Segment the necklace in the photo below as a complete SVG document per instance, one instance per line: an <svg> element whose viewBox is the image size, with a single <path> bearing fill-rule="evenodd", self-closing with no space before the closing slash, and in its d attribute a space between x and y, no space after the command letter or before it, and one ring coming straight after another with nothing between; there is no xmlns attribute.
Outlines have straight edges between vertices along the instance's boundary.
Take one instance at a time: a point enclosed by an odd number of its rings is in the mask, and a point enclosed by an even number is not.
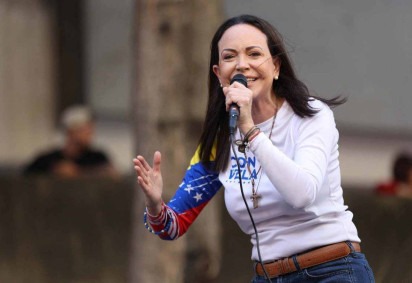
<svg viewBox="0 0 412 283"><path fill-rule="evenodd" d="M252 202L254 210L255 209L259 207L259 200L263 197L259 194L258 193L258 189L260 182L262 174L259 176L259 180L257 185L255 188L255 178L252 177L252 173L250 167L250 166L247 155L245 150L244 154L246 162L246 166L249 173L250 179L251 177L252 191L252 195L250 198ZM277 114L278 110L277 108L277 104L276 103L275 113L272 120L271 131L270 129L269 139L271 139L272 134ZM260 165L259 168L256 174L256 178L258 176L262 168Z"/></svg>

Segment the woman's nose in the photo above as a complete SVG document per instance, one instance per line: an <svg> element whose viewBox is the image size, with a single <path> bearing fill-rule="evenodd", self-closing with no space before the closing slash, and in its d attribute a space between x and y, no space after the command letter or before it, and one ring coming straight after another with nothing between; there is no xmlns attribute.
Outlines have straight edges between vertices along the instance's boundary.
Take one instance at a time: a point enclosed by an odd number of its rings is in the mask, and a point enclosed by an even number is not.
<svg viewBox="0 0 412 283"><path fill-rule="evenodd" d="M249 69L249 64L247 58L244 57L246 56L239 56L238 59L236 66L236 70L239 71L240 71L244 70Z"/></svg>

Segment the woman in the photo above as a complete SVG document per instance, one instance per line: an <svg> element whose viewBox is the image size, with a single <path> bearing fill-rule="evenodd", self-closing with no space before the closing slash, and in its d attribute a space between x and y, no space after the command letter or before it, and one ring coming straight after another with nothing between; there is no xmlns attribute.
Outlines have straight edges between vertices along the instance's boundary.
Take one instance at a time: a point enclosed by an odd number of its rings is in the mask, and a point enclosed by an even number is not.
<svg viewBox="0 0 412 283"><path fill-rule="evenodd" d="M338 134L332 112L329 107L344 103L336 99L328 100L309 96L307 87L297 79L280 36L268 22L254 16L242 15L228 20L218 29L212 41L209 75L209 97L207 113L198 149L192 160L184 178L175 195L166 206L162 199L162 179L160 171L161 156L159 152L154 153L153 167L140 155L134 161L137 179L145 195L146 202L145 225L152 232L164 239L175 239L183 234L208 202L223 185L225 191L225 201L228 211L243 231L251 236L255 276L253 282L305 282L374 282L372 271L360 249L360 240L352 220L352 214L343 203L338 156ZM227 111L234 102L240 111L234 142L237 146L231 147ZM232 79L239 73L247 79L247 85Z"/></svg>

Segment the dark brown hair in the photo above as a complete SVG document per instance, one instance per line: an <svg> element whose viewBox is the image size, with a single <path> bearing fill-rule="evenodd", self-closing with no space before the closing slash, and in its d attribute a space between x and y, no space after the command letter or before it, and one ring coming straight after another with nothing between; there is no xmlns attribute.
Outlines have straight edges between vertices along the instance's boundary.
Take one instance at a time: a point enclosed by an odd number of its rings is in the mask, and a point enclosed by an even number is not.
<svg viewBox="0 0 412 283"><path fill-rule="evenodd" d="M399 153L396 157L393 166L393 178L394 180L399 182L408 183L409 179L409 176L412 169L412 158L408 153L404 152L403 153Z"/></svg>
<svg viewBox="0 0 412 283"><path fill-rule="evenodd" d="M309 91L305 84L298 79L293 68L285 48L282 37L276 29L266 21L255 16L249 15L241 15L227 20L219 27L214 36L211 43L211 49L209 71L209 94L207 110L200 141L200 158L203 164L207 165L211 169L215 171L222 171L228 166L230 151L230 146L228 124L228 116L225 106L225 98L218 79L213 71L213 66L219 64L219 56L218 43L226 30L235 25L242 24L247 24L255 27L265 34L267 38L267 43L272 57L277 57L280 61L280 74L278 80L272 86L276 95L286 99L295 113L301 117L310 117L316 114L317 110L310 107L309 101L315 98L320 100L330 106L335 106L344 103L346 99L340 99L338 96L330 100L309 95ZM216 142L216 157L214 162L210 162L212 150Z"/></svg>

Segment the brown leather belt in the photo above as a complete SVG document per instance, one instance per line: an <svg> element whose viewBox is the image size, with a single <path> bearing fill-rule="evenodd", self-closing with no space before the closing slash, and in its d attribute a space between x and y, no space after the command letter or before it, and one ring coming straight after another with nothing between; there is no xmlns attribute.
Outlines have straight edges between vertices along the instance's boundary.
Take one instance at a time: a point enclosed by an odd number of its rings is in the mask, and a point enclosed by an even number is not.
<svg viewBox="0 0 412 283"><path fill-rule="evenodd" d="M350 254L351 250L347 242L339 242L341 243L332 244L303 253L296 256L296 259L301 270L307 268L324 263L344 257ZM283 259L272 262L266 263L264 265L265 269L268 274L270 278L276 277L293 272L298 270L295 265L292 257L288 257ZM261 276L265 276L261 263L255 263L255 271L257 275ZM360 244L356 242L351 242L353 247L356 252L361 252Z"/></svg>

